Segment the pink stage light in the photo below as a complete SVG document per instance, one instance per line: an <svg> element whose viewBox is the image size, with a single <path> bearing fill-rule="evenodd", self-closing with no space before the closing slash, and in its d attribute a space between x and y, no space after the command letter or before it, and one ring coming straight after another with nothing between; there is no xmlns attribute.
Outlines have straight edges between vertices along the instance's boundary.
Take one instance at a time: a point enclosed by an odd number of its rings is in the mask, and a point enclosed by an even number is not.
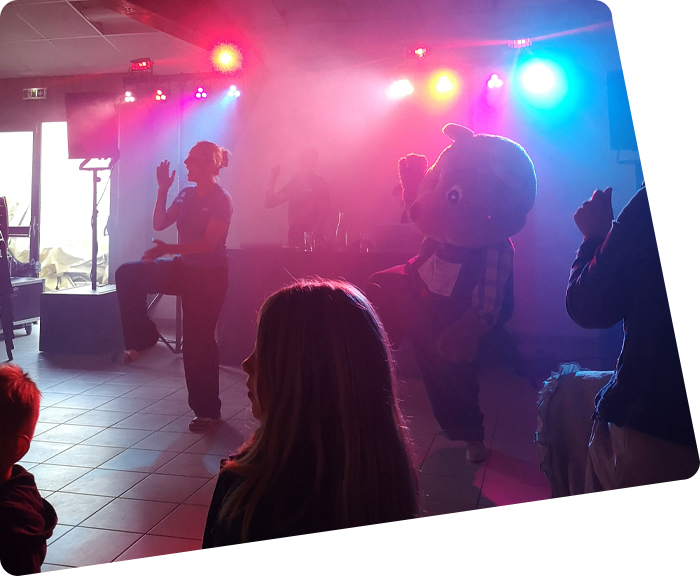
<svg viewBox="0 0 700 576"><path fill-rule="evenodd" d="M132 92L130 91L126 91L124 95L124 102L129 103L131 103L135 101L135 97L134 97Z"/></svg>
<svg viewBox="0 0 700 576"><path fill-rule="evenodd" d="M206 99L207 97L207 93L204 88L200 86L195 93L195 97L198 99Z"/></svg>
<svg viewBox="0 0 700 576"><path fill-rule="evenodd" d="M159 89L157 89L155 95L155 99L158 101L164 101L167 99L167 95L163 90Z"/></svg>

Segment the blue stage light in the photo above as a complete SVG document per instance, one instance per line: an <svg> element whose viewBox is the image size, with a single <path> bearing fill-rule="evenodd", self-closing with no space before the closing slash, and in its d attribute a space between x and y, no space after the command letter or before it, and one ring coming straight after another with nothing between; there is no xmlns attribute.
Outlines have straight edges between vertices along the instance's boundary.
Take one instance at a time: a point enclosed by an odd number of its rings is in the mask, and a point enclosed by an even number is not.
<svg viewBox="0 0 700 576"><path fill-rule="evenodd" d="M562 67L552 60L533 58L520 66L517 72L519 92L524 99L532 105L539 108L552 108L560 104L566 95L568 88L566 75Z"/></svg>

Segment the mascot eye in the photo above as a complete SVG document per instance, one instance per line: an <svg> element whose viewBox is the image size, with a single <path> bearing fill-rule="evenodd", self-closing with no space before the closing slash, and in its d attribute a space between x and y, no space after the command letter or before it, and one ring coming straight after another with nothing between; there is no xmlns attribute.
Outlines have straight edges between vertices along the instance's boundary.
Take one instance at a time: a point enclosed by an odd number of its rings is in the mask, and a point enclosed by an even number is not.
<svg viewBox="0 0 700 576"><path fill-rule="evenodd" d="M462 195L462 189L458 186L453 186L450 190L446 195L447 202L452 205L456 205L460 200Z"/></svg>

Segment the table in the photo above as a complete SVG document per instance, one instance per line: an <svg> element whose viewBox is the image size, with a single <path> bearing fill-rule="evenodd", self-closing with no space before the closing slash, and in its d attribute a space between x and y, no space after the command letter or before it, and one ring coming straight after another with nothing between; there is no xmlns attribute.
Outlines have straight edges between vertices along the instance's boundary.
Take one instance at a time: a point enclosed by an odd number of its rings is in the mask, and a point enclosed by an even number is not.
<svg viewBox="0 0 700 576"><path fill-rule="evenodd" d="M369 277L374 273L407 262L415 253L360 252L321 250L306 252L290 248L274 247L252 247L228 250L229 274L229 287L218 324L218 339L221 365L239 366L253 350L255 340L257 313L266 297L297 279L313 276L331 279L344 279L363 289Z"/></svg>

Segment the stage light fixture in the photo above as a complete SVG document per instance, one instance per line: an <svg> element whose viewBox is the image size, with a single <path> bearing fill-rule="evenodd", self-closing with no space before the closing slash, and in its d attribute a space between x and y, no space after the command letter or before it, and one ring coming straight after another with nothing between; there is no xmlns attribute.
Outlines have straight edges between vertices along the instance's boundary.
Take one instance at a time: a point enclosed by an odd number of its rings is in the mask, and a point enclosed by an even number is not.
<svg viewBox="0 0 700 576"><path fill-rule="evenodd" d="M487 83L488 88L490 89L494 89L499 88L503 85L503 81L499 78L498 74L493 73L490 77Z"/></svg>
<svg viewBox="0 0 700 576"><path fill-rule="evenodd" d="M130 72L141 72L152 71L153 67L153 61L148 57L146 58L139 58L131 61L130 66Z"/></svg>
<svg viewBox="0 0 700 576"><path fill-rule="evenodd" d="M428 51L427 47L418 47L413 50L413 55L418 58L423 58L427 55Z"/></svg>
<svg viewBox="0 0 700 576"><path fill-rule="evenodd" d="M241 93L237 88L235 85L231 85L228 92L228 96L232 98L236 98L240 97Z"/></svg>
<svg viewBox="0 0 700 576"><path fill-rule="evenodd" d="M524 39L514 40L508 41L508 47L513 48L519 49L528 47L532 45L531 39L527 38L528 39Z"/></svg>
<svg viewBox="0 0 700 576"><path fill-rule="evenodd" d="M235 45L227 43L223 43L218 45L212 50L211 57L212 64L215 70L226 73L238 70L242 67L242 55L240 49Z"/></svg>
<svg viewBox="0 0 700 576"><path fill-rule="evenodd" d="M129 103L131 103L135 101L135 97L131 91L125 91L124 96L124 102Z"/></svg>
<svg viewBox="0 0 700 576"><path fill-rule="evenodd" d="M388 90L388 96L393 99L399 99L407 96L414 92L414 87L408 79L401 79L403 80L394 81L390 86Z"/></svg>
<svg viewBox="0 0 700 576"><path fill-rule="evenodd" d="M157 89L155 92L155 100L158 101L164 101L168 99L168 91L167 91L163 89Z"/></svg>
<svg viewBox="0 0 700 576"><path fill-rule="evenodd" d="M207 91L201 86L199 86L196 91L194 96L198 99L202 100L207 98Z"/></svg>

